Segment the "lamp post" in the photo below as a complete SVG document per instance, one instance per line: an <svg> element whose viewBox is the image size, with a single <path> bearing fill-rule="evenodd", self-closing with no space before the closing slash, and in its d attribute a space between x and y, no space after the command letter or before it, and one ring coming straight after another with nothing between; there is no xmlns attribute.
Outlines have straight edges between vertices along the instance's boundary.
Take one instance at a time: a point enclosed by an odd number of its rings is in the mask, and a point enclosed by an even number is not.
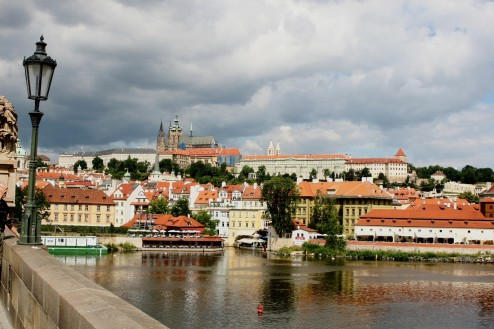
<svg viewBox="0 0 494 329"><path fill-rule="evenodd" d="M42 35L36 45L36 50L32 56L23 59L23 65L25 69L25 74L28 98L35 101L34 111L29 113L32 125L32 130L31 145L29 166L28 197L22 220L21 236L18 244L35 245L41 245L40 228L41 224L38 219L35 198L36 166L38 137L38 129L43 113L39 111L39 104L41 100L47 100L55 68L57 64L55 60L48 56L45 49L47 44L42 40L45 40Z"/></svg>

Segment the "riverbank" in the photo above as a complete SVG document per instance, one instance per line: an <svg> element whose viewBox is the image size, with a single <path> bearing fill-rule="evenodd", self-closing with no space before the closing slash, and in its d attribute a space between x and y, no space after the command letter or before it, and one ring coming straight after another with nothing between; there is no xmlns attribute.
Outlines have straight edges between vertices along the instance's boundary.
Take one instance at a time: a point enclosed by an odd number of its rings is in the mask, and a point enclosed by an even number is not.
<svg viewBox="0 0 494 329"><path fill-rule="evenodd" d="M293 257L302 256L315 259L323 259L327 258L334 259L357 260L374 260L389 261L412 262L454 263L494 263L494 249L467 248L471 245L462 245L458 248L453 247L449 248L444 251L436 249L421 246L414 249L404 251L399 248L392 249L390 245L388 249L380 249L378 245L372 245L373 248L366 249L364 245L359 245L360 248L354 248L355 244L349 243L345 250L337 251L331 249L324 246L305 244L301 247L296 247L282 248L275 253L278 255L286 257L290 256ZM462 253L466 249L470 251L468 254ZM473 254L471 250L477 251Z"/></svg>

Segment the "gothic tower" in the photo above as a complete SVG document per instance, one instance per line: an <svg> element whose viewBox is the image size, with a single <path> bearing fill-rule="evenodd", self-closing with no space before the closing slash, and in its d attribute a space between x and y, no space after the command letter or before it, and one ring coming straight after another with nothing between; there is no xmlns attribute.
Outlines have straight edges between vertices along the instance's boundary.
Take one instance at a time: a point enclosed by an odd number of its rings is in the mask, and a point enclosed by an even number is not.
<svg viewBox="0 0 494 329"><path fill-rule="evenodd" d="M172 126L171 121L169 126L168 135L168 144L167 146L168 150L177 150L179 147L179 140L182 132L182 128L180 126L177 114Z"/></svg>
<svg viewBox="0 0 494 329"><path fill-rule="evenodd" d="M161 122L157 137L156 150L157 154L166 150L165 139L164 131L162 122Z"/></svg>

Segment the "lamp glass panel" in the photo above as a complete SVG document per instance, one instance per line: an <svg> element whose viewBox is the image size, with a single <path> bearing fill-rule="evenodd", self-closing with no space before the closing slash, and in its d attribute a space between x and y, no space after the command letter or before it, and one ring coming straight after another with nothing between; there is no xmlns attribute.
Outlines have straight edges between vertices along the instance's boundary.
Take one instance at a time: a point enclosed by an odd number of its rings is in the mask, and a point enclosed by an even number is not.
<svg viewBox="0 0 494 329"><path fill-rule="evenodd" d="M49 89L51 82L52 76L54 72L53 67L47 64L43 65L42 74L41 84L40 95L41 97L46 98L48 97Z"/></svg>
<svg viewBox="0 0 494 329"><path fill-rule="evenodd" d="M29 63L31 64L27 64L28 68L29 79L30 87L30 96L33 97L38 97L39 86L41 75L41 65L39 64Z"/></svg>

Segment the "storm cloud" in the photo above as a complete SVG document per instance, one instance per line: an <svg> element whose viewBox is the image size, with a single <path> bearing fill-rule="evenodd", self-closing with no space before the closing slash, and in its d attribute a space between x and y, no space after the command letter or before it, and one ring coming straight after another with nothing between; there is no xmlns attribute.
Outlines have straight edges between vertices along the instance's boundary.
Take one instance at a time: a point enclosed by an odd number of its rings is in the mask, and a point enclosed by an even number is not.
<svg viewBox="0 0 494 329"><path fill-rule="evenodd" d="M21 138L25 147L29 147L30 125L27 113L34 105L26 98L22 58L31 54L40 35L44 34L48 52L58 63L49 100L40 105L45 114L40 131L41 152L52 154L119 146L153 146L160 119L165 124L179 114L184 130L192 121L195 134L214 135L221 144L240 148L243 154L262 154L270 140L281 143L282 153L349 153L355 156L390 156L401 146L416 165L430 164L492 166L494 155L486 150L494 149L494 94L494 3L486 1L276 1L213 1L16 1L0 0L0 92L14 104L19 115Z"/></svg>

